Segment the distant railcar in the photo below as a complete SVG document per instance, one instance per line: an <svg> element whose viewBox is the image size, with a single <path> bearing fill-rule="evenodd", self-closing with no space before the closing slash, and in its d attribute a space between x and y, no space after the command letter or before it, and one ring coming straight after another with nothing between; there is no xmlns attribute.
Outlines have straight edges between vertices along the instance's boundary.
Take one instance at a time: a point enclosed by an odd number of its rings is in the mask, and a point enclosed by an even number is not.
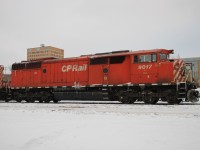
<svg viewBox="0 0 200 150"><path fill-rule="evenodd" d="M12 65L11 81L11 92L12 98L20 102L25 99L28 102L33 102L37 100L40 102L48 102L52 101L57 102L61 100L75 99L84 100L116 100L128 104L137 101L143 101L148 104L156 104L159 100L166 101L170 104L178 104L182 101L198 101L198 92L194 90L197 88L191 79L191 71L185 69L185 64L183 60L179 59L170 59L169 55L173 53L173 50L157 49L152 50L128 51L120 51L90 55L84 55L79 57L62 59L57 59L41 60L26 62L16 63Z"/></svg>
<svg viewBox="0 0 200 150"><path fill-rule="evenodd" d="M3 74L4 68L4 66L2 65L0 65L0 100L4 100L7 101L8 95L10 97L9 93L10 95L10 82L4 79L5 77L4 72Z"/></svg>

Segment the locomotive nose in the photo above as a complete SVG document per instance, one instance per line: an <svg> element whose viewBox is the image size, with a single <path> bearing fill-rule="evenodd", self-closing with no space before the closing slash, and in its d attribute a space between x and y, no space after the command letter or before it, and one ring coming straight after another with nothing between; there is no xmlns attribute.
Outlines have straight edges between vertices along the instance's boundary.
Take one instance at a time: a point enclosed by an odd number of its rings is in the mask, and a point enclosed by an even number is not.
<svg viewBox="0 0 200 150"><path fill-rule="evenodd" d="M179 59L175 59L173 63L173 68L174 72L173 70L174 80L176 82L185 82L186 78L185 80L185 64L183 60Z"/></svg>

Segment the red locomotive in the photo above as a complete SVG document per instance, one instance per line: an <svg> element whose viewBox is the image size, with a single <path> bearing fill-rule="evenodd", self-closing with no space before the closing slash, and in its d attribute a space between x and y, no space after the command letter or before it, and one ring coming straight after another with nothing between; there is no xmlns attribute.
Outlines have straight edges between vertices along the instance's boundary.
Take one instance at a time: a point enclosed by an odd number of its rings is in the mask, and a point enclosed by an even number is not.
<svg viewBox="0 0 200 150"><path fill-rule="evenodd" d="M79 57L62 59L53 59L16 63L12 65L11 81L11 98L20 102L25 99L28 102L33 102L37 100L40 102L48 102L52 101L57 102L61 100L73 99L86 100L116 100L125 103L133 103L136 101L143 101L148 104L156 104L159 100L166 101L170 104L178 104L182 101L198 101L198 92L194 90L197 88L191 79L191 71L185 68L185 63L180 59L170 59L169 55L173 53L173 50L157 49L152 50L128 51L118 51L106 53L102 53L91 55L84 55Z"/></svg>

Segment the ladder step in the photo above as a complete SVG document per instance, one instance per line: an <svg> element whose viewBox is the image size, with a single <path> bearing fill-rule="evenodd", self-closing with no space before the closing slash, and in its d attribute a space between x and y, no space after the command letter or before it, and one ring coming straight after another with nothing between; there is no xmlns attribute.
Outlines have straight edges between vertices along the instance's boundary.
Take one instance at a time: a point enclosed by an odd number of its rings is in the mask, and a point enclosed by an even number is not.
<svg viewBox="0 0 200 150"><path fill-rule="evenodd" d="M102 87L102 99L105 100L109 100L109 95L108 90L110 90L106 87Z"/></svg>
<svg viewBox="0 0 200 150"><path fill-rule="evenodd" d="M101 93L104 95L108 95L108 93Z"/></svg>
<svg viewBox="0 0 200 150"><path fill-rule="evenodd" d="M180 96L185 96L185 94L177 94Z"/></svg>

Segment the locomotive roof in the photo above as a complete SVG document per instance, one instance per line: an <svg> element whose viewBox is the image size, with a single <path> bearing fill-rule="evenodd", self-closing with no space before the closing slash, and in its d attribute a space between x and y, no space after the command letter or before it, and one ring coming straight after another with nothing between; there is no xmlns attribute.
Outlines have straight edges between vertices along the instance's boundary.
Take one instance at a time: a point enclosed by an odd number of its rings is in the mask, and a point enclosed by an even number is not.
<svg viewBox="0 0 200 150"><path fill-rule="evenodd" d="M150 50L144 50L132 51L132 53L136 54L140 54L139 53L141 54L148 53L167 53L168 54L173 53L174 50L160 49L154 49Z"/></svg>
<svg viewBox="0 0 200 150"><path fill-rule="evenodd" d="M79 57L74 57L59 59L50 59L36 60L28 62L26 61L27 62L16 63L18 64L39 62L51 63L56 62L60 62L68 60L69 61L82 60L86 60L94 58L106 57L123 56L135 54L146 54L159 53L163 53L168 54L173 53L174 50L160 49L153 49L151 50L141 50L133 51L135 50L130 51L128 50L120 51L116 51L105 53L100 53L87 55L83 55Z"/></svg>
<svg viewBox="0 0 200 150"><path fill-rule="evenodd" d="M70 60L78 60L76 59L81 60L86 60L90 58L92 59L93 58L108 57L120 56L124 56L134 54L145 54L160 53L164 53L168 54L173 53L174 50L160 49L154 49L150 50L141 50L133 51L135 50L129 51L130 50L116 51L104 53L100 53L87 55L83 55L79 57L74 57L61 59L57 59L45 60L45 62L50 62L48 63L57 61Z"/></svg>
<svg viewBox="0 0 200 150"><path fill-rule="evenodd" d="M102 56L101 54L95 55L91 55L88 57L92 58L107 57L122 56L122 55L124 56L134 54L146 54L159 53L163 53L168 54L173 53L174 50L160 49L153 49L151 50L141 50L133 51L135 50L130 51L120 52L119 53L114 51L115 52L106 53L102 53Z"/></svg>

